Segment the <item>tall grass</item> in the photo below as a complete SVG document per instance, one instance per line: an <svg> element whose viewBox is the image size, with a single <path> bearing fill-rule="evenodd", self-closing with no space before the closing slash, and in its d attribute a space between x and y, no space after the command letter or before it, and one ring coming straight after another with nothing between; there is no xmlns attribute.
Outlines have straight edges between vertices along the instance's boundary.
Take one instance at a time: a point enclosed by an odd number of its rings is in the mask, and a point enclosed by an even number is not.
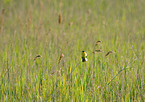
<svg viewBox="0 0 145 102"><path fill-rule="evenodd" d="M19 1L5 0L1 0L0 3L0 80L0 100L3 101L141 101L143 102L145 97L145 55L145 13L145 0L129 0L125 1L119 0L114 1L106 0L84 0L80 1L76 0L71 1L67 0L55 0L51 1L47 0L40 1L36 0L23 0ZM88 55L88 60L85 64L81 62L81 52L82 50L86 51ZM93 54L93 50L99 49L103 52ZM37 58L34 62L33 58L39 54L43 57ZM98 40L103 41L99 45L95 45ZM64 56L59 62L59 58L63 52ZM114 51L107 56L105 55L108 51Z"/></svg>

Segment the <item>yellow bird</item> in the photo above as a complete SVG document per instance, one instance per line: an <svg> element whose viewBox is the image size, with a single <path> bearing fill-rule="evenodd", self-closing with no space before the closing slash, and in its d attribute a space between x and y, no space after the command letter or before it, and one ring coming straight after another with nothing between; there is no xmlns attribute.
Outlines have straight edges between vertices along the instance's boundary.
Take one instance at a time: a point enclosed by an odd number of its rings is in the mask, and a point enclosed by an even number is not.
<svg viewBox="0 0 145 102"><path fill-rule="evenodd" d="M81 62L86 62L87 60L87 53L84 51L82 51L82 57Z"/></svg>

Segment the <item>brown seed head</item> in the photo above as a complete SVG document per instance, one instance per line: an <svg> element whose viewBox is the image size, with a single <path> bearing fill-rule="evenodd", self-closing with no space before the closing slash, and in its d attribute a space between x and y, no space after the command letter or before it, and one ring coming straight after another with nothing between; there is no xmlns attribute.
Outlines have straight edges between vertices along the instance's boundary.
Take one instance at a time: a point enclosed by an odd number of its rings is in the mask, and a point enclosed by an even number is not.
<svg viewBox="0 0 145 102"><path fill-rule="evenodd" d="M62 22L62 17L61 13L59 13L58 18L58 23L61 24Z"/></svg>
<svg viewBox="0 0 145 102"><path fill-rule="evenodd" d="M1 12L2 16L5 12L5 9L2 9L2 14Z"/></svg>
<svg viewBox="0 0 145 102"><path fill-rule="evenodd" d="M102 50L98 49L99 50L95 50L95 52L102 52Z"/></svg>
<svg viewBox="0 0 145 102"><path fill-rule="evenodd" d="M99 52L97 53L102 52L104 52L102 50L98 49L93 52L94 53Z"/></svg>
<svg viewBox="0 0 145 102"><path fill-rule="evenodd" d="M97 41L96 44L97 45L103 41Z"/></svg>
<svg viewBox="0 0 145 102"><path fill-rule="evenodd" d="M62 59L64 56L63 52L60 56L58 64L59 64Z"/></svg>
<svg viewBox="0 0 145 102"><path fill-rule="evenodd" d="M105 56L107 56L111 53L113 53L113 51L109 51Z"/></svg>
<svg viewBox="0 0 145 102"><path fill-rule="evenodd" d="M34 59L34 61L39 57L43 57L41 55L37 55Z"/></svg>
<svg viewBox="0 0 145 102"><path fill-rule="evenodd" d="M69 26L72 26L73 24L73 22L71 22L70 21Z"/></svg>

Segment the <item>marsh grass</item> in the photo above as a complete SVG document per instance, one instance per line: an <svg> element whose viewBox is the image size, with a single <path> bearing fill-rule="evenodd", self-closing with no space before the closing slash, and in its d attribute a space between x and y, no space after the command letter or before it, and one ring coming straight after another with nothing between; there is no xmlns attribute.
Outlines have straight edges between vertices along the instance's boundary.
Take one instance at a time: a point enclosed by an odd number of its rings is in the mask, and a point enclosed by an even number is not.
<svg viewBox="0 0 145 102"><path fill-rule="evenodd" d="M145 4L144 0L137 0L139 1L131 0L124 1L118 0L114 1L100 0L84 0L79 2L78 0L69 1L65 0L58 1L58 0L49 1L25 0L18 1L6 0L1 0L0 3L0 73L0 100L3 101L141 101L143 102L145 97L145 73L145 32L144 28L145 22L144 6ZM87 57L88 61L84 63L81 63L81 52L82 50L86 51L88 55ZM116 53L109 54L106 58L105 55L108 51L113 51ZM39 54L43 56L34 61L34 57ZM60 12L63 17L63 22L58 15ZM102 53L91 53L97 49ZM62 52L65 56L61 57Z"/></svg>

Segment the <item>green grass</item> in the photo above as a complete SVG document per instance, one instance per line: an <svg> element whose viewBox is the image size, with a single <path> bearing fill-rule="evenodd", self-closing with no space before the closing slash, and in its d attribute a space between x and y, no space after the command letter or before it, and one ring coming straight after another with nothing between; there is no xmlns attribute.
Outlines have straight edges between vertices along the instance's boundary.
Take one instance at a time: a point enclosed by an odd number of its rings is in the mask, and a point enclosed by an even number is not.
<svg viewBox="0 0 145 102"><path fill-rule="evenodd" d="M0 3L0 100L3 101L57 101L79 101L121 101L144 101L145 97L145 27L145 0L72 0L40 0L42 1L34 0L1 0ZM88 61L85 63L81 63L81 52L82 50L86 51L88 55ZM58 14L62 13L62 24L58 24ZM92 52L96 49L100 49L104 52L93 54ZM58 60L62 52L64 57L58 66ZM102 42L99 46L95 46L96 41L101 40ZM39 54L43 57L37 58L34 63L33 58ZM105 54L109 51L113 51L115 52L105 57ZM69 22L73 22L72 26L69 26Z"/></svg>

